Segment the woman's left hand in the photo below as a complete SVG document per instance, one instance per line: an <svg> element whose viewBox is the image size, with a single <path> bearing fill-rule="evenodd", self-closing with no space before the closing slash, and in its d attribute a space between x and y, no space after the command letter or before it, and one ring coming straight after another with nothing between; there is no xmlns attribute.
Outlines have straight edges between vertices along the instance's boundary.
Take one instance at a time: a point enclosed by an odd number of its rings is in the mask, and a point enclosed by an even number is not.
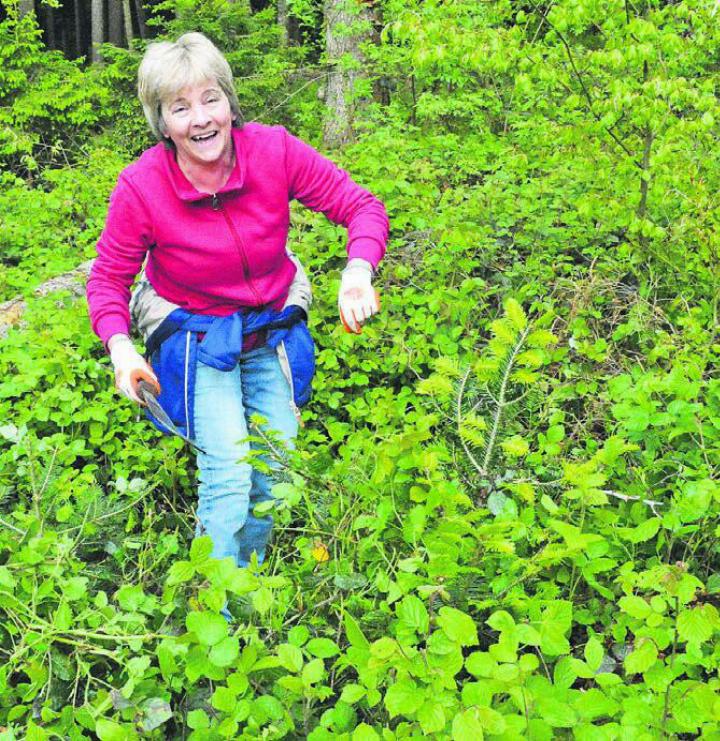
<svg viewBox="0 0 720 741"><path fill-rule="evenodd" d="M360 258L354 258L349 261L347 266L343 271L338 300L338 305L341 318L350 331L358 334L361 330L361 325L371 316L379 311L379 305L377 295L372 285L373 267L369 262Z"/></svg>

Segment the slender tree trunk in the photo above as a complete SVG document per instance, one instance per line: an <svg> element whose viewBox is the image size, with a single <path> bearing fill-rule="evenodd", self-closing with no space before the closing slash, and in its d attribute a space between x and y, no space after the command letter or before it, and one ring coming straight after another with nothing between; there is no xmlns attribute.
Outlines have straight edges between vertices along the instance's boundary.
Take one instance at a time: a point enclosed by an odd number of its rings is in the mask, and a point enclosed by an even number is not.
<svg viewBox="0 0 720 741"><path fill-rule="evenodd" d="M124 30L128 48L129 48L134 37L132 23L132 17L130 0L122 0L122 7L124 26Z"/></svg>
<svg viewBox="0 0 720 741"><path fill-rule="evenodd" d="M52 8L43 5L43 21L45 28L45 32L46 46L51 49L56 49L55 21L54 12Z"/></svg>
<svg viewBox="0 0 720 741"><path fill-rule="evenodd" d="M281 46L287 46L289 41L289 17L287 0L277 0L277 21L281 31Z"/></svg>
<svg viewBox="0 0 720 741"><path fill-rule="evenodd" d="M123 6L121 0L109 0L108 5L108 41L112 44L119 47L123 45Z"/></svg>
<svg viewBox="0 0 720 741"><path fill-rule="evenodd" d="M141 39L147 39L147 30L145 13L144 9L142 5L142 0L134 0L135 9L138 21L139 35Z"/></svg>
<svg viewBox="0 0 720 741"><path fill-rule="evenodd" d="M360 48L363 42L371 39L372 29L372 10L368 4L354 0L324 0L324 15L326 35L326 51L330 69L325 90L325 99L327 116L324 128L324 144L329 147L337 147L347 143L353 139L353 121L358 108L367 101L358 98L355 90L357 82L364 76L363 67L365 60Z"/></svg>
<svg viewBox="0 0 720 741"><path fill-rule="evenodd" d="M83 15L82 0L74 0L74 21L75 43L75 49L77 57L83 56L84 52L83 35Z"/></svg>
<svg viewBox="0 0 720 741"><path fill-rule="evenodd" d="M100 50L100 46L105 40L104 8L104 4L103 0L92 0L91 11L91 62L101 62Z"/></svg>
<svg viewBox="0 0 720 741"><path fill-rule="evenodd" d="M34 10L34 0L20 0L18 8L18 13L21 18L25 16Z"/></svg>

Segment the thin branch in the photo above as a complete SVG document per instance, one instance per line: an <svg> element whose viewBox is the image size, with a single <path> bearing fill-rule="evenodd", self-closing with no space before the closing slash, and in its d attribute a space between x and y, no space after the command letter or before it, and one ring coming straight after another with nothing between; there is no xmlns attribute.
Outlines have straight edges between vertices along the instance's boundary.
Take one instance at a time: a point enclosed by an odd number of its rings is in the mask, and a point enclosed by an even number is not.
<svg viewBox="0 0 720 741"><path fill-rule="evenodd" d="M505 399L511 373L514 365L515 359L529 332L529 326L522 331L520 336L516 341L507 363L502 379L498 395L498 402L494 415L492 428L486 449L482 467L485 476L489 467L498 433L503 411L509 404Z"/></svg>
<svg viewBox="0 0 720 741"><path fill-rule="evenodd" d="M556 34L564 47L569 62L582 91L583 95L587 101L589 111L596 120L601 123L603 118L595 111L593 98L586 86L582 75L577 67L570 47L568 42L564 36L553 24L546 16L541 16L550 27ZM609 128L603 125L603 127L608 134L633 162L636 166L640 167L640 163L636 161L635 156L626 146L622 140ZM533 9L535 13L540 14L538 7L532 4Z"/></svg>
<svg viewBox="0 0 720 741"><path fill-rule="evenodd" d="M457 399L457 421L458 435L464 450L470 461L483 478L486 475L483 469L473 455L463 437L461 428L462 424L462 403L466 384L471 372L471 367L469 367L462 379Z"/></svg>
<svg viewBox="0 0 720 741"><path fill-rule="evenodd" d="M649 506L655 515L659 517L659 514L654 507L660 507L664 506L664 503L659 501L647 499L637 496L625 494L613 490L609 490L600 490L606 495L625 501L637 501Z"/></svg>

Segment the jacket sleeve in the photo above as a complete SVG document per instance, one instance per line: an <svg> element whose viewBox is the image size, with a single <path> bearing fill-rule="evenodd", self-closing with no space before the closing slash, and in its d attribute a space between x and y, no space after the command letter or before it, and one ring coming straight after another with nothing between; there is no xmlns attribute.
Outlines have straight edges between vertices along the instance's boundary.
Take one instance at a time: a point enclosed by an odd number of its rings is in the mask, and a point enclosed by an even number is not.
<svg viewBox="0 0 720 741"><path fill-rule="evenodd" d="M383 203L370 192L356 184L347 173L307 144L283 130L285 145L285 162L290 198L295 198L308 208L325 214L332 222L344 226L348 231L347 258L363 258L376 267L385 253L389 227L388 217Z"/></svg>
<svg viewBox="0 0 720 741"><path fill-rule="evenodd" d="M153 243L152 224L146 204L129 179L122 173L110 197L109 208L105 226L97 244L97 256L91 270L87 286L87 297L91 322L93 330L105 345L112 335L118 333L129 334L130 326L129 303L131 286L141 267L148 250Z"/></svg>

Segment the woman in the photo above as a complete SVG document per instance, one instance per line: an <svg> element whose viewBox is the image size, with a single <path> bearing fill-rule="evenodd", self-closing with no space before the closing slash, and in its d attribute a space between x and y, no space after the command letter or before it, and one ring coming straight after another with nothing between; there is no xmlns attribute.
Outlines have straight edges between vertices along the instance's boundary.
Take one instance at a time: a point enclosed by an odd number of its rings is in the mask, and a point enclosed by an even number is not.
<svg viewBox="0 0 720 741"><path fill-rule="evenodd" d="M298 266L286 250L290 199L295 199L348 229L348 263L343 272L338 300L341 315L353 331L379 309L371 278L385 251L389 223L382 203L352 181L346 173L281 127L242 123L229 65L217 48L202 34L189 32L175 41L150 44L138 72L138 91L148 123L160 142L120 173L88 283L87 295L93 329L110 352L118 390L138 404L137 378L158 382L156 374L130 342L129 289L147 257L146 276L153 301L167 308L161 325L171 333L154 331L153 364L185 388L186 431L198 444L199 491L198 516L200 529L212 537L215 558L232 556L240 567L248 565L253 553L262 561L272 522L252 515L255 504L270 497L271 480L243 460L247 452L248 419L257 412L289 447L298 433L293 393L278 348L299 337L301 312L292 304ZM188 344L184 357L176 353L185 330ZM308 349L301 336L299 346L306 362ZM195 386L188 406L188 378Z"/></svg>

